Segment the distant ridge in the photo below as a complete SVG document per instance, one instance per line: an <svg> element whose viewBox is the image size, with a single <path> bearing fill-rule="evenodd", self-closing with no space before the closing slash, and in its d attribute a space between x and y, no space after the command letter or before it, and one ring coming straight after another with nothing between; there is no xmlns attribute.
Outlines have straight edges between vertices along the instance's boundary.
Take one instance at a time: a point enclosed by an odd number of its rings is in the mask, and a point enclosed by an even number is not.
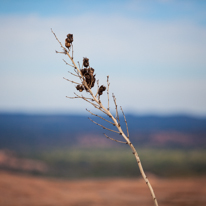
<svg viewBox="0 0 206 206"><path fill-rule="evenodd" d="M101 136L105 131L87 119L88 116L100 123L103 124L102 120L97 117L89 115L73 115L51 114L47 115L43 114L26 114L4 113L0 113L0 149L6 148L15 150L28 149L42 149L50 147L57 147L78 145L81 137L87 137ZM197 117L186 115L172 115L168 116L154 115L145 115L137 116L129 114L131 115L126 115L129 128L130 136L135 144L147 146L177 147L205 147L206 143L206 117ZM121 117L122 126L124 124L123 117ZM98 145L98 142L94 143Z"/></svg>

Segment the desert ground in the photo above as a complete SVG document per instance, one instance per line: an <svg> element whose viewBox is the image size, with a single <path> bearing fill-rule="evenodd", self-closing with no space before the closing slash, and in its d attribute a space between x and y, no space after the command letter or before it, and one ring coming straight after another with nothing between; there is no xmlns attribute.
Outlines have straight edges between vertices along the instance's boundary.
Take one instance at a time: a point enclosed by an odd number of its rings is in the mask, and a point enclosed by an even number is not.
<svg viewBox="0 0 206 206"><path fill-rule="evenodd" d="M131 206L136 205L147 206L154 205L148 188L142 179L120 179L122 178L114 179L91 179L67 180L50 178L36 177L27 175L15 174L10 172L0 171L0 206L50 206L93 206L124 206L128 205ZM201 206L206 205L206 177L178 179L163 179L148 175L151 183L154 189L160 206Z"/></svg>

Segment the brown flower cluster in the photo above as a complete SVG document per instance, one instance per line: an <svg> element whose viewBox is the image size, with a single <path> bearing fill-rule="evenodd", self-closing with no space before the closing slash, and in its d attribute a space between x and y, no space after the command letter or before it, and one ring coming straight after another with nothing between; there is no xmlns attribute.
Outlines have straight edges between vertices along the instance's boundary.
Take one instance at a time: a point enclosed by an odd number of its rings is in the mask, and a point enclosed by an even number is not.
<svg viewBox="0 0 206 206"><path fill-rule="evenodd" d="M68 34L66 39L65 40L65 45L67 48L71 48L70 47L73 41L73 34Z"/></svg>
<svg viewBox="0 0 206 206"><path fill-rule="evenodd" d="M83 58L83 64L85 68L84 68L80 70L82 75L84 78L86 82L88 87L89 87L91 90L92 86L93 88L96 80L94 73L94 69L91 67L89 67L89 59L87 58ZM85 89L87 92L87 88L82 85L77 85L76 89L81 92Z"/></svg>

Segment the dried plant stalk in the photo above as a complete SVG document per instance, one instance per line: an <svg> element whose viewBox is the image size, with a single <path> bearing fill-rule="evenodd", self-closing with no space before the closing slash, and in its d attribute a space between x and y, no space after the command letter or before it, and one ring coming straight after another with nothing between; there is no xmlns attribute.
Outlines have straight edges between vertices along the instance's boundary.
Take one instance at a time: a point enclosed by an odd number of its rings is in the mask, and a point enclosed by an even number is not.
<svg viewBox="0 0 206 206"><path fill-rule="evenodd" d="M51 28L51 31L60 45L64 52L55 52L67 55L71 61L72 65L67 63L64 59L64 61L66 64L74 68L76 75L70 72L69 73L79 78L81 83L78 83L68 79L64 78L65 80L69 81L74 84L78 84L75 88L81 93L84 89L92 97L88 98L82 95L81 96L74 93L76 97L67 97L72 99L79 98L84 100L105 114L112 119L112 122L107 120L106 119L87 110L91 114L100 118L107 122L108 122L116 127L117 131L109 129L102 125L96 122L89 118L92 122L106 130L114 132L120 134L124 138L125 142L121 141L111 138L105 134L104 135L109 139L121 143L129 145L136 159L141 174L144 180L148 186L153 199L155 205L158 206L158 203L155 194L151 185L144 171L138 154L135 148L131 142L129 138L129 132L127 123L126 118L121 107L121 110L123 114L127 130L127 137L120 126L120 121L118 111L118 109L115 97L113 93L112 95L114 102L116 112L115 117L111 114L109 106L109 84L110 86L109 80L109 76L107 76L107 90L108 104L106 109L100 99L101 96L106 89L104 85L99 86L99 82L98 80L97 92L95 95L91 90L95 83L94 69L89 66L89 59L84 57L82 67L80 70L80 63L78 68L73 59L73 34L68 34L65 40L65 48L61 43ZM69 53L72 47L72 55Z"/></svg>

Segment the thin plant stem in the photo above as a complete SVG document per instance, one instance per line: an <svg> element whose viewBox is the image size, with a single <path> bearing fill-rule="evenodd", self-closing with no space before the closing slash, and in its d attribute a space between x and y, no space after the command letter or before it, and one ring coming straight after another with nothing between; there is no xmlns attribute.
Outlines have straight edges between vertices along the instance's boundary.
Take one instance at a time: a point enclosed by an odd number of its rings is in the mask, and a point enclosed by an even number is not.
<svg viewBox="0 0 206 206"><path fill-rule="evenodd" d="M107 76L107 90L108 104L108 109L107 107L108 111L110 110L109 103L109 87L110 85L109 80L109 76Z"/></svg>
<svg viewBox="0 0 206 206"><path fill-rule="evenodd" d="M120 143L127 144L127 142L120 141L115 139L111 138L104 133L103 133L107 138L113 141Z"/></svg>
<svg viewBox="0 0 206 206"><path fill-rule="evenodd" d="M108 130L109 131L114 132L120 134L120 132L113 130L110 129L105 127L102 125L94 121L90 118L87 118L95 124L103 128L104 129Z"/></svg>
<svg viewBox="0 0 206 206"><path fill-rule="evenodd" d="M114 123L113 123L102 117L98 115L93 113L89 110L86 109L86 111L87 111L93 115L98 117L111 124L114 126L115 126Z"/></svg>
<svg viewBox="0 0 206 206"><path fill-rule="evenodd" d="M114 142L124 143L129 145L134 155L138 165L141 174L149 189L153 199L155 206L159 206L153 189L145 173L138 154L134 146L131 142L129 138L129 133L126 118L122 109L121 107L127 129L127 137L125 134L122 129L120 125L120 121L118 111L116 100L116 99L113 93L113 97L116 113L115 117L112 115L109 109L109 84L110 86L109 80L109 76L107 76L107 86L108 104L108 108L105 108L101 101L100 100L100 96L99 94L97 98L98 91L96 95L93 94L93 93L89 86L88 86L82 73L78 67L76 65L73 59L73 43L72 46L72 55L71 57L69 53L71 47L67 50L62 44L57 37L51 28L51 31L60 45L64 52L62 52L62 53L67 55L71 61L73 66L75 69L77 74L86 90L91 96L90 100L94 101L96 103L94 103L88 100L90 99L76 94L75 93L76 97L67 97L70 98L81 98L87 102L91 104L96 108L105 114L112 119L113 123L109 121L112 124L116 127L118 131L113 130L109 129L98 123L89 118L93 123L109 131L114 132L119 134L124 138L125 142L117 140L111 138L105 134L104 135L111 140L116 141ZM63 78L75 84L79 83ZM88 110L92 115L100 117L99 115L95 115ZM105 119L101 117L104 121ZM79 66L80 68L80 63ZM99 86L98 89L99 91Z"/></svg>
<svg viewBox="0 0 206 206"><path fill-rule="evenodd" d="M120 107L125 121L127 132L127 136L129 139L129 133L127 121L125 115L121 106Z"/></svg>

